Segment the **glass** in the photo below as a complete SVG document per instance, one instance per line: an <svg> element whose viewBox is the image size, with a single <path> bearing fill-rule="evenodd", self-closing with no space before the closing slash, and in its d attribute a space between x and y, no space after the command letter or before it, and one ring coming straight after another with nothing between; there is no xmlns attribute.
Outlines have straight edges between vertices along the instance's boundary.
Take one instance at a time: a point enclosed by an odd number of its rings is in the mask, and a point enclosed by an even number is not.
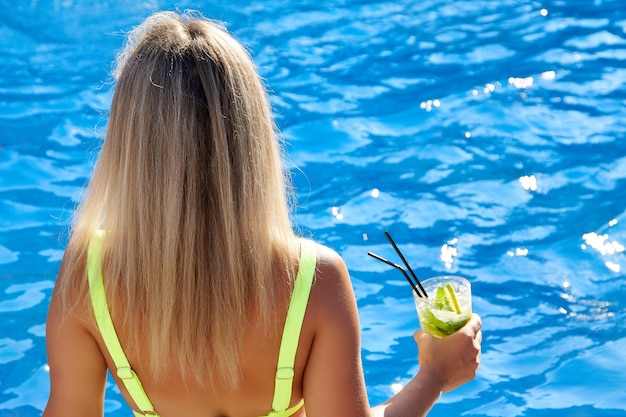
<svg viewBox="0 0 626 417"><path fill-rule="evenodd" d="M428 295L428 298L420 296L414 292L414 297L421 329L434 336L442 338L454 333L468 322L472 315L471 286L470 282L462 277L449 275L433 277L420 282Z"/></svg>

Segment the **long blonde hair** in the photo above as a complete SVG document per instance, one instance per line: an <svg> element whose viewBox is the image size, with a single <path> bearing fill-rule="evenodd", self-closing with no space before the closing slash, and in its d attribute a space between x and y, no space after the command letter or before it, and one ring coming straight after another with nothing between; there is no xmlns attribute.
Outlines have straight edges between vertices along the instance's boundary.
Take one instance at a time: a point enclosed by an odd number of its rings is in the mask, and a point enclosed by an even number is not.
<svg viewBox="0 0 626 417"><path fill-rule="evenodd" d="M84 252L95 229L105 229L103 272L112 312L119 311L128 342L125 350L149 356L152 374L158 376L175 367L200 382L216 377L235 386L240 375L239 360L243 332L252 317L267 328L274 317L279 276L290 281L296 260L292 249L294 240L288 201L288 180L281 158L281 146L266 93L250 55L222 26L199 16L161 11L130 32L115 71L116 84L105 139L82 204L78 207L69 246L64 277L60 277L61 291L68 299L76 290L85 291Z"/></svg>

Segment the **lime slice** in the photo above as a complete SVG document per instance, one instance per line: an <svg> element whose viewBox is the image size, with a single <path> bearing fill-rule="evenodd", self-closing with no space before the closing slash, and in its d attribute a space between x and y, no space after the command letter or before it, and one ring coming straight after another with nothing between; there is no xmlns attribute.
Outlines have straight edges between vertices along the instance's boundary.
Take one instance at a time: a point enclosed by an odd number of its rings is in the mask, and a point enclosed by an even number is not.
<svg viewBox="0 0 626 417"><path fill-rule="evenodd" d="M440 337L444 337L453 333L457 329L445 321L439 318L430 310L426 310L424 313L424 319L422 323L426 330L429 330L431 334Z"/></svg>
<svg viewBox="0 0 626 417"><path fill-rule="evenodd" d="M447 283L444 286L444 290L448 299L451 303L454 311L458 314L461 314L461 310L454 290L451 284Z"/></svg>
<svg viewBox="0 0 626 417"><path fill-rule="evenodd" d="M450 304L449 298L446 293L446 290L442 287L438 287L436 293L435 303L435 307L439 310L450 311L454 311L452 306Z"/></svg>

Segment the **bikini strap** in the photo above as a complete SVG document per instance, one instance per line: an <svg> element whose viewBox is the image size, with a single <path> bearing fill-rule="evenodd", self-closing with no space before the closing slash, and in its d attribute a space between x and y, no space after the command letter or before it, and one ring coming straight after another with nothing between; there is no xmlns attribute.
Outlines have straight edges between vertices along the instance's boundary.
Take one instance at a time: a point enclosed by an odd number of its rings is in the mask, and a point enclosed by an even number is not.
<svg viewBox="0 0 626 417"><path fill-rule="evenodd" d="M90 296L97 324L107 349L116 367L116 374L120 378L129 394L137 406L145 416L158 416L143 387L138 377L130 365L120 343L112 321L106 297L103 279L101 262L104 231L98 230L92 236L89 243L87 259L87 268Z"/></svg>
<svg viewBox="0 0 626 417"><path fill-rule="evenodd" d="M272 404L273 412L278 413L288 409L291 399L295 360L300 334L315 272L316 260L316 247L314 242L302 239L301 243L299 268L297 274L284 328L280 347L275 382L274 396ZM301 403L295 407L301 407Z"/></svg>

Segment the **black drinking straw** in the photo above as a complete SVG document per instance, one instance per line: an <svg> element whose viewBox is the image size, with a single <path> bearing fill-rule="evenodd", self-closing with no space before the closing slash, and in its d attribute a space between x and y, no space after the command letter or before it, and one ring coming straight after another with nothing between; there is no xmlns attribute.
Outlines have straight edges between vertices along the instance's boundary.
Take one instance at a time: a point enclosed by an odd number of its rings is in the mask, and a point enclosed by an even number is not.
<svg viewBox="0 0 626 417"><path fill-rule="evenodd" d="M397 269L402 273L413 289L420 298L423 297L422 295L413 282L403 267L388 260L378 255L368 251L368 255L384 263Z"/></svg>
<svg viewBox="0 0 626 417"><path fill-rule="evenodd" d="M409 264L406 260L402 253L391 237L389 233L385 231L384 233L386 237L389 241L401 259L416 283L422 291L425 297L428 298L428 295L414 272Z"/></svg>

